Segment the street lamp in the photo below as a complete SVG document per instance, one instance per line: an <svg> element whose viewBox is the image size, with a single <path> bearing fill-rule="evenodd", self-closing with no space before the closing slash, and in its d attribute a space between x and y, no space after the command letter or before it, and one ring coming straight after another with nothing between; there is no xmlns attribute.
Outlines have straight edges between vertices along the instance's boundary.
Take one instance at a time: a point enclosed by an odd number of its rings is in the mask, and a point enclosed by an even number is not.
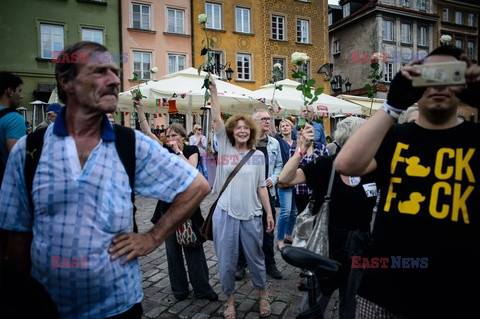
<svg viewBox="0 0 480 319"><path fill-rule="evenodd" d="M337 76L333 76L331 82L330 80L332 90L337 94L341 94L343 90L342 90L344 83L345 85L346 92L349 92L351 89L352 83L350 82L348 76L346 79L342 79L342 76L340 75L335 75Z"/></svg>
<svg viewBox="0 0 480 319"><path fill-rule="evenodd" d="M228 64L228 68L225 70L226 76L228 81L231 81L233 76L234 71L235 70L231 69L231 63L229 62L227 62L225 66L224 65L224 69Z"/></svg>
<svg viewBox="0 0 480 319"><path fill-rule="evenodd" d="M219 63L214 66L216 71L215 73L220 76L222 70L225 70L226 77L228 81L231 81L233 76L234 71L231 67L231 63L229 62L228 62L224 65ZM227 67L228 65L228 69Z"/></svg>
<svg viewBox="0 0 480 319"><path fill-rule="evenodd" d="M345 87L347 92L350 92L352 84L349 80L349 78L346 78Z"/></svg>

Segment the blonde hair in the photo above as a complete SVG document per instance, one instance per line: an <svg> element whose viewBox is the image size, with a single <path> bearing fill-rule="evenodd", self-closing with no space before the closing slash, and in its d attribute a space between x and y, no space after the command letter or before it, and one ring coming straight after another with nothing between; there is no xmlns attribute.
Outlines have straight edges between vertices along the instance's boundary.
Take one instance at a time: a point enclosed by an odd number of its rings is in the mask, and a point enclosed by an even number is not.
<svg viewBox="0 0 480 319"><path fill-rule="evenodd" d="M288 119L284 119L280 121L279 125L280 127L282 123L287 123L292 129L294 128L294 124L289 120Z"/></svg>
<svg viewBox="0 0 480 319"><path fill-rule="evenodd" d="M203 128L202 127L201 125L197 123L196 125L195 123L193 129L196 130L199 128Z"/></svg>

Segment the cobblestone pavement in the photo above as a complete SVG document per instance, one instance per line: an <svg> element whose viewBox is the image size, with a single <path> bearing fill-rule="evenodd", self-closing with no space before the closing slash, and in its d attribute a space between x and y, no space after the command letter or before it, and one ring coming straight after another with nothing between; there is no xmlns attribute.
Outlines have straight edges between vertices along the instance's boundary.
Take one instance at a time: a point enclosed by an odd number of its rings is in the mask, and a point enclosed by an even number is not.
<svg viewBox="0 0 480 319"><path fill-rule="evenodd" d="M223 318L223 305L226 300L226 296L222 294L217 269L217 261L212 242L208 241L204 245L210 277L210 283L219 296L219 300L214 302L203 299L195 299L192 292L187 299L177 302L171 291L167 269L167 263L164 244L149 255L141 258L141 265L143 278L144 298L142 302L144 313L143 318L191 318L195 319L214 318ZM284 262L279 251L275 250L277 266L282 273L284 279L278 280L273 279L267 275L267 286L269 293L272 310L270 318L274 319L278 318L287 319L295 318L298 314L302 295L297 289L300 270ZM236 291L237 319L259 318L258 305L258 292L254 290L248 272L244 280L236 282ZM150 220L156 204L156 200L148 199L137 195L136 200L137 212L136 219L141 233L152 227ZM338 298L334 295L325 315L325 319L338 319ZM209 194L201 204L202 212L206 215L211 205L215 199L215 195Z"/></svg>

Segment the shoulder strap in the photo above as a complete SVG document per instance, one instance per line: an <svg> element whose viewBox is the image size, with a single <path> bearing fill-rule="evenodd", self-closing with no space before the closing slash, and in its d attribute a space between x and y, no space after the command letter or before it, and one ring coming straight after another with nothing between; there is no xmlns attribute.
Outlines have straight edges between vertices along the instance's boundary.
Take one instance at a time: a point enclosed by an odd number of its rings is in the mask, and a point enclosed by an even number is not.
<svg viewBox="0 0 480 319"><path fill-rule="evenodd" d="M27 135L26 140L26 155L24 169L25 180L28 199L32 214L33 213L34 207L32 197L32 187L34 175L38 165L41 154L42 153L44 137L47 127L41 128Z"/></svg>
<svg viewBox="0 0 480 319"><path fill-rule="evenodd" d="M10 108L5 108L1 110L0 111L0 118L1 118L7 114L13 112L18 112L14 109Z"/></svg>
<svg viewBox="0 0 480 319"><path fill-rule="evenodd" d="M326 197L325 195L325 200L330 200L330 198L333 182L335 173L335 169L334 164L332 161L332 166L330 178L328 187Z"/></svg>
<svg viewBox="0 0 480 319"><path fill-rule="evenodd" d="M134 204L135 199L133 187L135 176L135 134L132 129L119 125L114 125L115 141L115 146L121 160L129 177L130 186L132 190L131 199L134 207L133 210L134 231L138 233L138 228L135 221L135 216L136 208ZM33 211L33 202L31 194L32 190L33 178L42 152L44 136L47 128L41 128L29 134L26 139L26 157L24 169L25 179L28 198L32 213Z"/></svg>
<svg viewBox="0 0 480 319"><path fill-rule="evenodd" d="M136 162L135 149L135 133L133 129L119 125L113 125L115 136L115 145L117 152L128 175L129 179L129 183L132 191L131 195L131 199L133 206L133 224L134 232L138 232L138 228L135 219L136 208L135 203L134 185L135 175L135 166Z"/></svg>
<svg viewBox="0 0 480 319"><path fill-rule="evenodd" d="M256 150L255 149L251 149L242 159L240 162L230 174L227 179L224 185L217 198L220 198L224 191L227 187L230 182L234 177L240 169L245 163L253 154Z"/></svg>

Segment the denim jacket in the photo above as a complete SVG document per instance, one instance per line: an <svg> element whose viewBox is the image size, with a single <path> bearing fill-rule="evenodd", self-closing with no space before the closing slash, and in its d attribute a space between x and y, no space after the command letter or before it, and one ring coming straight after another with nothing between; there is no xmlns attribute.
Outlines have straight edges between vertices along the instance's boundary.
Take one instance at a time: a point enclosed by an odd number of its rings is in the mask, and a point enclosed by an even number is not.
<svg viewBox="0 0 480 319"><path fill-rule="evenodd" d="M270 195L274 198L276 194L275 189L276 184L277 184L280 173L283 167L283 163L281 155L281 151L279 142L274 138L268 135L267 151L269 160L268 171L268 177L272 182L273 186L269 188Z"/></svg>

